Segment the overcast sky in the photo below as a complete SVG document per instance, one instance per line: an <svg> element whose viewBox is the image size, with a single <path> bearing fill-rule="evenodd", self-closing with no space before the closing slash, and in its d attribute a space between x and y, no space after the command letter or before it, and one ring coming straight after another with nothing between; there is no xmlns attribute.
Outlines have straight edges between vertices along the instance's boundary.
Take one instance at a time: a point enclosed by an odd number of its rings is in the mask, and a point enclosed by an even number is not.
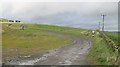
<svg viewBox="0 0 120 67"><path fill-rule="evenodd" d="M49 24L65 26L76 27L91 29L97 29L98 27L98 22L101 22L102 24L102 19L101 14L106 14L107 16L105 18L105 30L113 31L118 29L118 3L116 2L3 2L2 5L2 12L0 9L0 17L8 19L17 19L28 23L32 23Z"/></svg>

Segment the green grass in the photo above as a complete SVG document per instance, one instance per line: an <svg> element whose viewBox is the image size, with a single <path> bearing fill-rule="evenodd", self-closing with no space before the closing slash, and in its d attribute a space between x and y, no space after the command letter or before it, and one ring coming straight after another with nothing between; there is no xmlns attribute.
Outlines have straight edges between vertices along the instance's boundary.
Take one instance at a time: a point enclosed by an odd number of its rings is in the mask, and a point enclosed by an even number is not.
<svg viewBox="0 0 120 67"><path fill-rule="evenodd" d="M71 43L73 40L70 39L62 35L53 34L44 32L40 30L27 28L28 29L22 30L20 30L19 26L21 25L19 24L12 24L12 26L10 27L5 26L8 25L4 23L2 26L4 31L2 34L2 42L3 54L4 58L3 56L4 59L9 58L13 58L19 55L21 56L28 55L32 55L44 52L50 49L58 48L64 45ZM37 26L33 26L32 28L33 28ZM27 26L31 27L30 25Z"/></svg>
<svg viewBox="0 0 120 67"><path fill-rule="evenodd" d="M3 18L0 18L0 22L8 22L8 20Z"/></svg>
<svg viewBox="0 0 120 67"><path fill-rule="evenodd" d="M105 42L103 38L99 37L99 35L97 35L93 38L92 38L94 41L93 47L90 52L88 56L90 58L88 58L91 62L92 63L96 65L111 65L115 63L114 59L110 59L110 58L115 57L118 55L117 52L114 52L112 47L108 44ZM109 58L109 61L106 59ZM116 36L116 35L115 34L115 36Z"/></svg>
<svg viewBox="0 0 120 67"><path fill-rule="evenodd" d="M32 28L35 26L35 30L37 27L37 29L42 30L46 30L58 32L62 32L68 34L76 35L80 36L84 36L85 35L80 32L87 31L89 31L87 29L75 28L67 27L59 26L49 25L37 24L33 24L27 27Z"/></svg>
<svg viewBox="0 0 120 67"><path fill-rule="evenodd" d="M64 45L72 42L72 40L61 35L57 35L49 33L47 33L41 30L45 30L57 32L62 32L68 34L76 35L79 36L86 37L85 34L85 33L89 31L86 29L75 28L65 27L51 25L35 24L27 24L27 28L24 30L20 30L20 24L13 24L11 28L7 27L6 26L5 22L3 25L3 31L4 29L3 36L3 54L6 58L8 56L12 57L18 55L32 54L36 54L40 52L43 52L47 50L60 47ZM116 55L116 53L112 51L112 49L106 42L105 43L103 39L99 37L99 35L94 36L96 37L91 37L91 34L88 35L90 36L86 38L91 38L92 41L93 39L93 46L89 54L88 58L91 62L91 64L105 65L112 64L114 63L112 62L107 62L107 57L117 56ZM113 37L117 37L116 35Z"/></svg>
<svg viewBox="0 0 120 67"><path fill-rule="evenodd" d="M120 36L119 38L120 34L119 33L111 32L105 32L107 36L113 40L114 42L118 44L119 43L120 45L120 40L119 42Z"/></svg>

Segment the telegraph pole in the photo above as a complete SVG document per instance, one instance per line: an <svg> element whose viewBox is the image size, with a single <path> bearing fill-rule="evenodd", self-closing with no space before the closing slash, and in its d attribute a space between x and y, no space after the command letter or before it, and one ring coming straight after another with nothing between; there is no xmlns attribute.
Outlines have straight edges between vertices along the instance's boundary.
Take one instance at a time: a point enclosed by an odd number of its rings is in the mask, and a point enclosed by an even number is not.
<svg viewBox="0 0 120 67"><path fill-rule="evenodd" d="M104 31L104 17L107 15L102 14L101 17L102 15L103 22L102 31Z"/></svg>
<svg viewBox="0 0 120 67"><path fill-rule="evenodd" d="M99 32L100 30L100 21L99 23Z"/></svg>

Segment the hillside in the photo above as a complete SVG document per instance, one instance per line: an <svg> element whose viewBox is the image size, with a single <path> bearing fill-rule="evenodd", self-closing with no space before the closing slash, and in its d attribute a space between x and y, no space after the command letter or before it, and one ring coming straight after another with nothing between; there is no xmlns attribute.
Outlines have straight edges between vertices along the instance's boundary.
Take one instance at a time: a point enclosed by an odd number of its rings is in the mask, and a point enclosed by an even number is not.
<svg viewBox="0 0 120 67"><path fill-rule="evenodd" d="M90 51L87 59L89 60L91 64L105 65L109 65L114 64L114 60L113 59L108 61L107 57L108 58L111 57L115 57L117 55L114 51L113 53L113 48L110 47L104 40L104 39L99 36L99 33L92 37L91 30L76 28L64 27L51 25L37 24L26 24L25 23L26 27L23 31L20 26L21 24L16 23L11 25L12 26L7 27L7 23L2 23L2 27L3 31L2 32L3 40L2 44L3 48L3 61L4 63L8 63L9 61L18 60L29 58L32 56L36 56L36 55L40 54L40 55L45 53L49 50L56 49L72 43L77 45L80 45L78 44L85 46L93 43L92 48ZM76 48L76 47L72 45L75 48L71 48L73 47L68 48L67 47L68 55L71 56L73 55L69 55L69 54L73 54L69 51L76 49L80 49L79 50L75 50L77 53L77 51L81 52L82 47ZM66 51L65 48L64 51ZM63 52L62 49L61 52ZM73 42L75 41L75 43ZM97 31L96 32L97 34ZM69 37L70 36L72 37ZM76 42L75 40L76 39Z"/></svg>
<svg viewBox="0 0 120 67"><path fill-rule="evenodd" d="M119 42L120 44L119 38L120 40L119 35L120 37L120 33L114 32L105 32L107 36L108 36L114 41L118 44Z"/></svg>
<svg viewBox="0 0 120 67"><path fill-rule="evenodd" d="M0 18L0 22L8 22L8 20L3 18Z"/></svg>

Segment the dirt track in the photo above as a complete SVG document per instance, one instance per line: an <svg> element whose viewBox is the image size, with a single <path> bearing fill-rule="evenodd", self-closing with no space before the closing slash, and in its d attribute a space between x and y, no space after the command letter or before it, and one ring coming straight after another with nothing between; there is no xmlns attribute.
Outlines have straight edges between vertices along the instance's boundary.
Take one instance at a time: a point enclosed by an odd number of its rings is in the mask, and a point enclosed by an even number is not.
<svg viewBox="0 0 120 67"><path fill-rule="evenodd" d="M62 35L66 37L68 37L74 40L75 41L71 44L66 45L60 48L52 50L50 50L46 53L43 53L45 54L39 56L39 57L29 59L16 62L15 64L17 63L19 65L88 65L89 63L87 59L86 60L86 56L87 56L89 51L92 46L92 43L89 39L80 37L78 36L71 35L57 32L45 31L43 31L49 33Z"/></svg>

